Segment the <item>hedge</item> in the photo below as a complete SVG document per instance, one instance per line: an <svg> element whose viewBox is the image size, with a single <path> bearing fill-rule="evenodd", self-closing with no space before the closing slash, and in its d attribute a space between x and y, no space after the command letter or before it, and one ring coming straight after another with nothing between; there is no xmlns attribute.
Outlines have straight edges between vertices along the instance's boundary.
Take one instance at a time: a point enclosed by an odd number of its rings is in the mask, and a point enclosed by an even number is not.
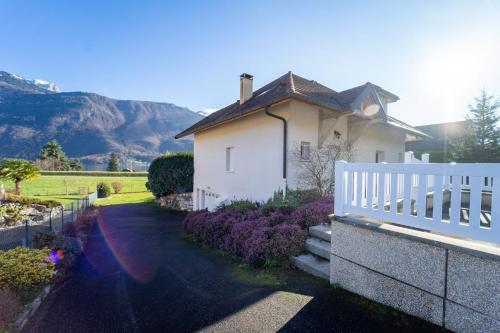
<svg viewBox="0 0 500 333"><path fill-rule="evenodd" d="M119 172L97 171L42 171L39 173L43 176L78 176L101 177L147 177L149 173L145 172Z"/></svg>
<svg viewBox="0 0 500 333"><path fill-rule="evenodd" d="M183 152L161 156L155 159L151 164L148 171L148 182L146 185L148 189L154 194L156 198L175 193L179 193L192 192L193 188L194 162L192 153Z"/></svg>

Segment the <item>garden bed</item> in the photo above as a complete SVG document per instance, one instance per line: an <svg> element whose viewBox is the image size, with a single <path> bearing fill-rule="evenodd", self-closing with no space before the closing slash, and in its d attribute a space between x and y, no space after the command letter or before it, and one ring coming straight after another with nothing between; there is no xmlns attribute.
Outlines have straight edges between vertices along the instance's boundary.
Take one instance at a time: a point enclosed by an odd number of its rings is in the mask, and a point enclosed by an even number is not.
<svg viewBox="0 0 500 333"><path fill-rule="evenodd" d="M51 214L53 218L60 210L62 206L59 202L51 200L41 200L10 195L6 199L0 202L0 229L17 227L22 225L26 220L31 224L38 224L43 222L50 218Z"/></svg>
<svg viewBox="0 0 500 333"><path fill-rule="evenodd" d="M57 235L50 232L40 232L33 237L33 248L18 247L7 251L0 251L0 310L0 332L7 331L19 319L18 315L35 312L30 307L35 299L40 296L40 303L42 298L40 293L49 285L56 285L67 279L77 257L81 253L91 229L95 222L97 215L97 210L89 209L78 215L76 221L66 224L63 233Z"/></svg>
<svg viewBox="0 0 500 333"><path fill-rule="evenodd" d="M298 255L303 252L309 226L329 223L328 215L333 211L333 199L329 197L315 200L305 200L294 205L282 204L277 200L272 200L267 204L261 205L247 201L237 201L227 206L220 207L214 212L209 212L205 210L189 213L183 223L183 231L194 240L215 249L220 249L232 255L242 258L247 262L255 266L267 266L288 265L290 256Z"/></svg>

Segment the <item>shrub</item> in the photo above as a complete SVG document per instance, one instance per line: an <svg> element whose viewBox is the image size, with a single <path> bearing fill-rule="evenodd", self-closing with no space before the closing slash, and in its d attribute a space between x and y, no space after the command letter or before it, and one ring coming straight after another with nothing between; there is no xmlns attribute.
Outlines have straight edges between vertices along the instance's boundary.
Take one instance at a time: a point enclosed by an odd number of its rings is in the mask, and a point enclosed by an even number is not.
<svg viewBox="0 0 500 333"><path fill-rule="evenodd" d="M286 223L275 226L270 240L268 250L269 252L268 257L277 264L280 264L288 260L290 256L295 256L301 253L304 249L307 236L307 232L300 227L299 225Z"/></svg>
<svg viewBox="0 0 500 333"><path fill-rule="evenodd" d="M54 271L54 263L49 260L50 253L50 249L31 249L19 247L14 249L6 251L0 251L0 289L6 288L22 290L30 288L34 286L48 283L51 279Z"/></svg>
<svg viewBox="0 0 500 333"><path fill-rule="evenodd" d="M103 182L99 182L97 185L97 194L98 198L105 198L110 196L111 194L111 189L109 185L107 183Z"/></svg>
<svg viewBox="0 0 500 333"><path fill-rule="evenodd" d="M5 202L13 203L17 203L23 205L29 205L36 204L44 206L48 208L52 208L61 206L61 203L57 201L53 200L43 200L36 198L25 197L11 194L10 194L5 198Z"/></svg>
<svg viewBox="0 0 500 333"><path fill-rule="evenodd" d="M212 213L205 210L193 212L187 215L183 223L183 229L185 233L192 236L194 240L214 248L222 249L231 254L239 257L256 266L267 264L283 264L288 261L289 256L297 254L301 251L305 243L306 232L298 225L291 225L290 209L280 207L267 207L250 210L239 209L237 204L236 207L226 206L221 210ZM246 203L243 207L250 208Z"/></svg>
<svg viewBox="0 0 500 333"><path fill-rule="evenodd" d="M240 200L234 200L232 201L228 204L221 204L221 205L217 207L217 211L222 212L220 211L225 211L228 209L234 209L242 211L255 210L259 208L260 204L257 202L252 201L248 199L244 199Z"/></svg>
<svg viewBox="0 0 500 333"><path fill-rule="evenodd" d="M121 192L123 188L123 183L121 182L112 182L111 185L113 189L115 194L117 194Z"/></svg>
<svg viewBox="0 0 500 333"><path fill-rule="evenodd" d="M193 153L182 152L179 153L161 156L155 159L151 164L148 171L148 179L147 188L154 194L156 198L175 193L179 193L192 192L193 188L193 176L194 172L193 157Z"/></svg>
<svg viewBox="0 0 500 333"><path fill-rule="evenodd" d="M289 207L296 208L301 206L315 201L321 199L321 194L318 190L312 189L307 190L303 190L295 189L297 190L288 189L286 197L285 198L282 190L275 191L272 198L268 200L267 205L279 207Z"/></svg>
<svg viewBox="0 0 500 333"><path fill-rule="evenodd" d="M296 209L291 215L291 222L299 225L303 228L309 228L310 226L322 224L327 224L330 222L328 216L333 213L333 197L326 197L322 199L308 204L307 204Z"/></svg>
<svg viewBox="0 0 500 333"><path fill-rule="evenodd" d="M17 223L25 219L26 215L22 213L22 209L18 207L9 207L5 209L4 222L3 224L6 226L9 226Z"/></svg>

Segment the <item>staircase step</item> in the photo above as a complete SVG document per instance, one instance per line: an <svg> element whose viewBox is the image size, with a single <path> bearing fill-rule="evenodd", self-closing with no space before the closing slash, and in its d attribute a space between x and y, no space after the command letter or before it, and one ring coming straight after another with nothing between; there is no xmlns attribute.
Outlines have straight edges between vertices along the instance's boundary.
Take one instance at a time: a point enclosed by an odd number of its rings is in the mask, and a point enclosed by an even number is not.
<svg viewBox="0 0 500 333"><path fill-rule="evenodd" d="M332 243L316 238L311 237L306 240L306 249L310 252L316 255L329 261L330 260L331 244Z"/></svg>
<svg viewBox="0 0 500 333"><path fill-rule="evenodd" d="M311 254L304 254L296 257L292 257L292 260L295 266L308 273L324 279L329 280L330 276L330 262L319 258Z"/></svg>
<svg viewBox="0 0 500 333"><path fill-rule="evenodd" d="M329 242L331 241L331 227L329 226L321 225L317 225L309 228L309 235L323 240Z"/></svg>

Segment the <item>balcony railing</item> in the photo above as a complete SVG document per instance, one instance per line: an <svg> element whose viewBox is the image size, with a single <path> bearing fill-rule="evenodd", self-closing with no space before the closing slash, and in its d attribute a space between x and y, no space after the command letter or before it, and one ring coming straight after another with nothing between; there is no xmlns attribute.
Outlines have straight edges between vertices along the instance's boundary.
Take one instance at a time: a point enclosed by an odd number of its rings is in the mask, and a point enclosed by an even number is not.
<svg viewBox="0 0 500 333"><path fill-rule="evenodd" d="M426 163L410 164L396 163L392 164L376 163L348 163L340 161L335 164L335 215L340 216L351 214L375 218L383 221L396 223L426 230L495 243L500 243L500 164L444 164Z"/></svg>

